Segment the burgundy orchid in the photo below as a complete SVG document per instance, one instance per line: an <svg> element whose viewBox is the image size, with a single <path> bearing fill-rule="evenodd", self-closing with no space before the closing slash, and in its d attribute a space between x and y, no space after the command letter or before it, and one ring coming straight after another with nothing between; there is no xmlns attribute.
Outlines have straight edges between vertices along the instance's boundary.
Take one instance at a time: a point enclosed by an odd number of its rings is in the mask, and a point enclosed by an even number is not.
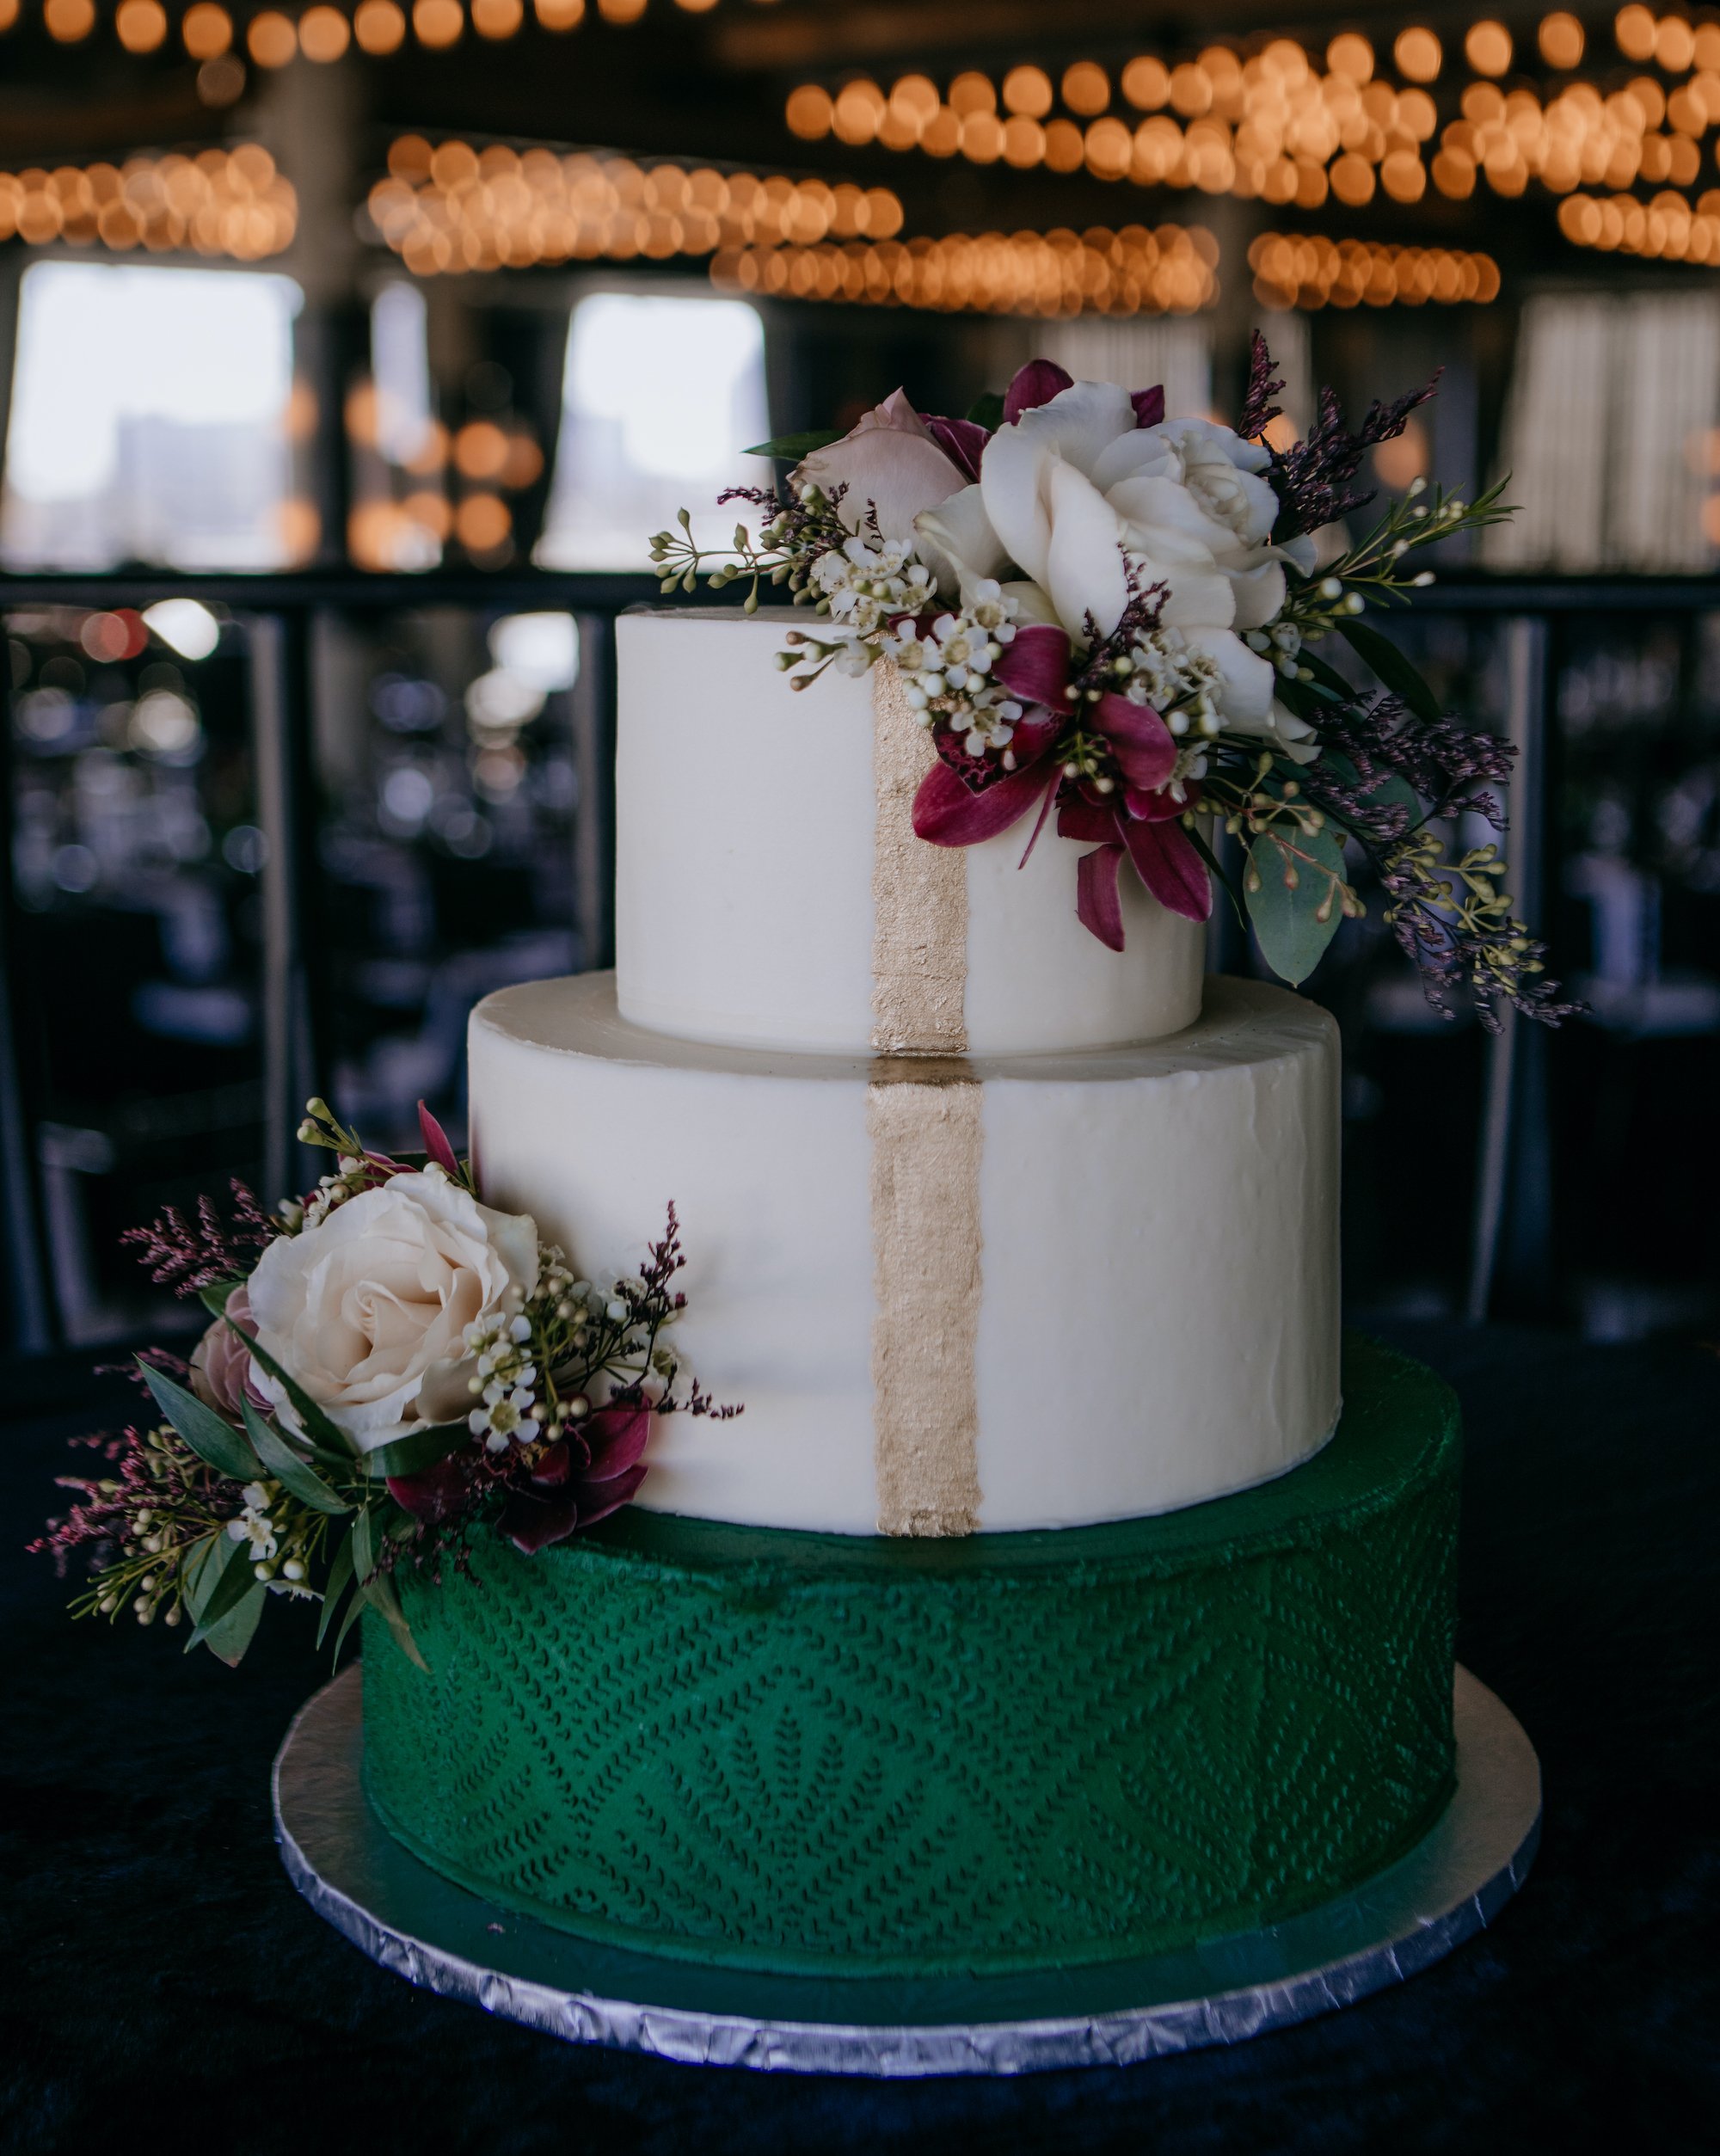
<svg viewBox="0 0 1720 2156"><path fill-rule="evenodd" d="M988 430L976 421L923 414L924 424L937 443L970 484L979 480L980 458L990 436Z"/></svg>
<svg viewBox="0 0 1720 2156"><path fill-rule="evenodd" d="M1196 922L1207 919L1212 900L1207 869L1178 820L1196 795L1176 801L1166 789L1178 756L1175 740L1159 714L1109 689L1078 707L1083 729L1101 735L1121 774L1121 785L1104 795L1090 781L1069 783L1064 772L1064 752L1077 685L1072 679L1071 639L1060 628L1037 623L1023 627L996 662L996 679L1032 713L1017 725L1011 744L1017 767L974 791L943 752L918 788L912 815L917 836L942 846L969 845L1000 834L1040 804L1029 851L1054 801L1060 835L1097 844L1098 852L1084 857L1078 871L1078 914L1084 925L1112 949L1122 949L1124 939L1116 877L1125 851L1146 888L1169 910Z"/></svg>
<svg viewBox="0 0 1720 2156"><path fill-rule="evenodd" d="M1037 359L1024 365L1013 378L1004 395L1003 410L1004 424L1013 425L1026 411L1039 408L1073 385L1073 378L1055 362ZM1162 384L1130 394L1138 427L1160 425L1165 417L1165 396ZM939 422L927 421L935 427Z"/></svg>
<svg viewBox="0 0 1720 2156"><path fill-rule="evenodd" d="M439 1122L421 1098L417 1104L419 1121L426 1152L431 1161L440 1166L453 1181L461 1181L463 1171L452 1144Z"/></svg>
<svg viewBox="0 0 1720 2156"><path fill-rule="evenodd" d="M648 1471L642 1456L650 1433L651 1410L648 1404L619 1403L596 1410L564 1438L547 1447L533 1469L527 1484L514 1492L501 1520L501 1532L528 1556L600 1520L630 1501Z"/></svg>
<svg viewBox="0 0 1720 2156"><path fill-rule="evenodd" d="M462 1447L427 1467L408 1476L386 1477L389 1491L403 1509L421 1522L436 1526L455 1516L466 1508L472 1479L470 1454Z"/></svg>

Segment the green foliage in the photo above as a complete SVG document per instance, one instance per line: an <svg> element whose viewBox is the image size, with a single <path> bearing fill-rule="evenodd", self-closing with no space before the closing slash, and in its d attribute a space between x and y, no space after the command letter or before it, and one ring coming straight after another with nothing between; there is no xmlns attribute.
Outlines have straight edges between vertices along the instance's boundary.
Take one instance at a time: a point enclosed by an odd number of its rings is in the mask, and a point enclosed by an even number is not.
<svg viewBox="0 0 1720 2156"><path fill-rule="evenodd" d="M241 1403L246 1432L266 1471L298 1500L316 1512L341 1515L353 1509L348 1501L332 1490L259 1413L248 1398Z"/></svg>
<svg viewBox="0 0 1720 2156"><path fill-rule="evenodd" d="M1333 624L1386 688L1417 717L1428 723L1436 722L1444 714L1440 702L1418 670L1388 638L1354 617L1340 616Z"/></svg>
<svg viewBox="0 0 1720 2156"><path fill-rule="evenodd" d="M1276 974L1294 986L1313 970L1343 917L1344 864L1341 849L1328 832L1276 827L1262 832L1250 846L1244 884L1250 916L1262 955Z"/></svg>
<svg viewBox="0 0 1720 2156"><path fill-rule="evenodd" d="M452 1422L419 1428L366 1455L365 1465L373 1479L409 1476L433 1465L471 1440L471 1434L465 1422Z"/></svg>
<svg viewBox="0 0 1720 2156"><path fill-rule="evenodd" d="M969 421L985 427L991 432L996 432L1004 423L1004 401L1001 393L988 390L977 397L964 415Z"/></svg>
<svg viewBox="0 0 1720 2156"><path fill-rule="evenodd" d="M225 1312L224 1305L219 1314L240 1338L245 1341L255 1360L281 1385L298 1415L312 1446L313 1453L331 1462L350 1465L354 1453L346 1436L310 1396L291 1376L279 1362Z"/></svg>
<svg viewBox="0 0 1720 2156"><path fill-rule="evenodd" d="M354 1546L356 1530L355 1525L342 1537L330 1565L324 1586L322 1606L319 1619L316 1643L320 1649L341 1597L353 1582L354 1568ZM336 1643L336 1651L345 1630L344 1625Z"/></svg>
<svg viewBox="0 0 1720 2156"><path fill-rule="evenodd" d="M813 429L775 437L765 442L746 449L740 453L787 460L798 460L841 438L838 429Z"/></svg>
<svg viewBox="0 0 1720 2156"><path fill-rule="evenodd" d="M257 1477L261 1471L259 1462L245 1436L193 1393L140 1357L138 1364L160 1410L190 1448L218 1474L242 1483Z"/></svg>
<svg viewBox="0 0 1720 2156"><path fill-rule="evenodd" d="M184 1600L194 1626L185 1651L202 1643L231 1667L240 1661L255 1630L267 1590L255 1577L251 1545L218 1532L194 1556L186 1567Z"/></svg>

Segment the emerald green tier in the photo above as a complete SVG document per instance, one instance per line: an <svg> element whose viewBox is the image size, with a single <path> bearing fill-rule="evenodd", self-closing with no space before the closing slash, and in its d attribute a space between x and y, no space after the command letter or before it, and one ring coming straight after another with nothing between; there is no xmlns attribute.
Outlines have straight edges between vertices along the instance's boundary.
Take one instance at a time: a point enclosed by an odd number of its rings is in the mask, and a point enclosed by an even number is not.
<svg viewBox="0 0 1720 2156"><path fill-rule="evenodd" d="M400 1582L427 1675L367 1616L365 1647L366 1777L372 1803L393 1833L438 1870L491 1898L595 1941L743 1969L832 1975L980 1974L1122 1960L1252 1927L1330 1900L1392 1862L1434 1822L1453 1787L1453 1628L1459 1441L1455 1400L1430 1372L1372 1342L1349 1342L1340 1429L1314 1460L1265 1487L1168 1515L1080 1529L916 1542L746 1528L632 1510L530 1560L486 1538L468 1575Z"/></svg>

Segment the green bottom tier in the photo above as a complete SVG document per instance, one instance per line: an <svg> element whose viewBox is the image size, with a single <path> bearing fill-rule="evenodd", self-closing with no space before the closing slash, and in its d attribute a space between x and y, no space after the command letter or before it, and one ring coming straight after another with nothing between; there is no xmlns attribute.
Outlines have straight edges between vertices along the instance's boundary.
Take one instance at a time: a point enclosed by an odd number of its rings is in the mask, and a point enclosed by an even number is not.
<svg viewBox="0 0 1720 2156"><path fill-rule="evenodd" d="M980 1975L1124 1960L1268 1923L1335 1897L1397 1859L1437 1818L1453 1788L1453 1636L1459 1441L1456 1402L1431 1373L1374 1343L1349 1343L1340 1430L1314 1461L1260 1490L1161 1517L1076 1530L911 1542L736 1527L633 1509L531 1560L486 1539L468 1576L399 1583L430 1674L413 1668L377 1620L365 1619L366 1786L384 1823L434 1869L489 1897L591 1940L743 1969L854 1976Z"/></svg>

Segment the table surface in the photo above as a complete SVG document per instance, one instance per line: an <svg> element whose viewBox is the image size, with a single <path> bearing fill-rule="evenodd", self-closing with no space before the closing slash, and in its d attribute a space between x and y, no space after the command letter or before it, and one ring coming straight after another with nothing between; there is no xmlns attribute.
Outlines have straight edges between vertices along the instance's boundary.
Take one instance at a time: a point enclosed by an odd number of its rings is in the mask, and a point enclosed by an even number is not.
<svg viewBox="0 0 1720 2156"><path fill-rule="evenodd" d="M1017 2080L884 2085L705 2070L567 2046L415 1990L368 1963L299 1901L277 1862L268 1805L268 1767L294 1708L323 1678L303 1612L274 1607L239 1673L158 1631L69 1624L50 1562L15 1555L54 1504L66 1436L128 1413L130 1390L34 1370L9 1373L1 1481L7 1653L0 2144L14 2152L221 2143L247 2155L324 2150L732 2152L1040 2151L1264 2152L1711 2149L1720 2141L1720 1693L1714 1648L1719 1639L1720 1352L1699 1347L1592 1348L1551 1333L1400 1325L1390 1336L1456 1384L1467 1422L1459 1655L1516 1713L1540 1752L1545 1789L1544 1843L1526 1889L1494 1928L1405 1987L1232 2050Z"/></svg>

